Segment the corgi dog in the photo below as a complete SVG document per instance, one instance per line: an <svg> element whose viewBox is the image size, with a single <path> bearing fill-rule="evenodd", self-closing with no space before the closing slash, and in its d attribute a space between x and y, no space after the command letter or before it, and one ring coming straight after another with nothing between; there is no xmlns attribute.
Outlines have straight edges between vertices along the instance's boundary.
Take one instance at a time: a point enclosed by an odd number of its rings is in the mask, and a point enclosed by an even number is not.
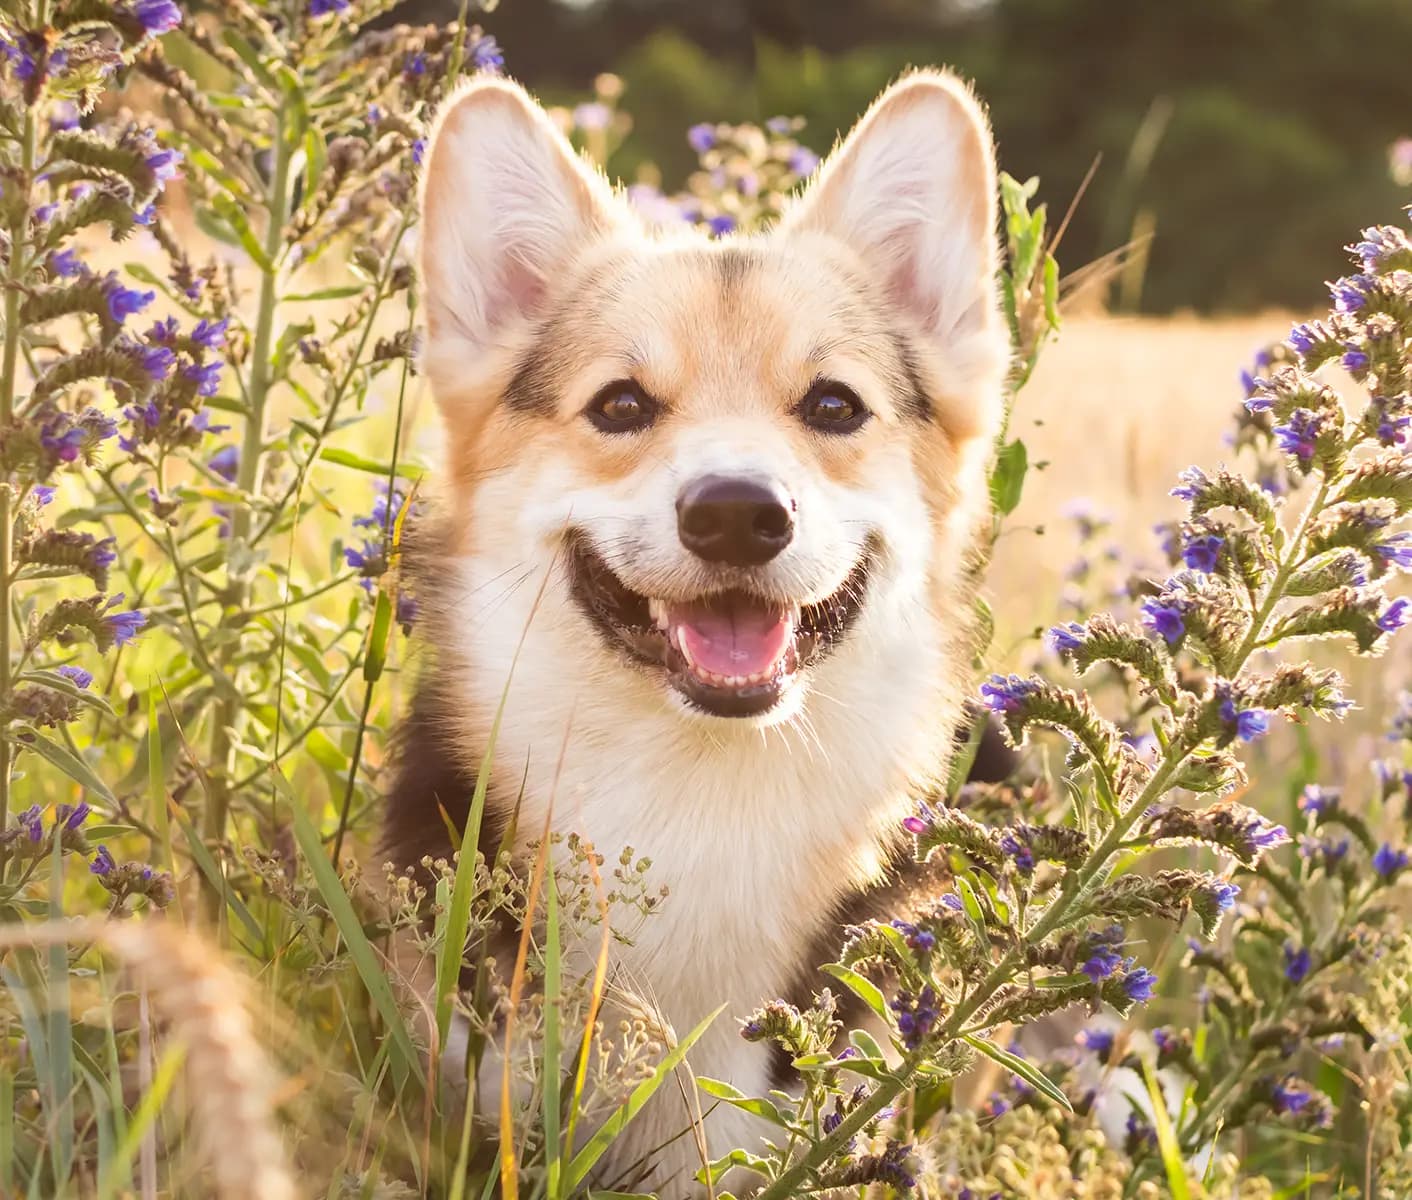
<svg viewBox="0 0 1412 1200"><path fill-rule="evenodd" d="M492 858L515 814L512 850L521 861L545 828L581 837L611 859L626 845L653 860L649 880L670 890L660 909L613 946L609 985L649 1003L679 1037L724 1002L727 1006L688 1057L695 1070L760 1096L772 1086L770 1050L741 1039L738 1020L764 1001L818 989L856 898L895 884L907 815L942 783L963 707L972 645L971 554L988 511L987 464L1001 415L1010 344L997 300L997 176L988 119L968 87L947 72L917 71L885 90L768 232L712 239L695 230L651 230L518 85L491 77L468 83L442 106L427 151L421 191L421 278L426 326L423 367L446 433L439 537L418 571L431 652L390 792L385 849L400 867L451 853L444 817L463 821L503 697L480 845ZM722 1104L691 1130L701 1107L668 1084L614 1144L599 1182L687 1195L703 1160L759 1139L755 1118ZM626 1182L614 1173L651 1159L645 1174Z"/></svg>

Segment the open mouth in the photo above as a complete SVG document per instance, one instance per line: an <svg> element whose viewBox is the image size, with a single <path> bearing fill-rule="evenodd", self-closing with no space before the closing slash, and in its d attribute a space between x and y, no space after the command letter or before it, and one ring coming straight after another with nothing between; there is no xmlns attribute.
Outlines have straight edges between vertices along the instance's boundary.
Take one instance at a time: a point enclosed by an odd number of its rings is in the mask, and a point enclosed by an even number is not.
<svg viewBox="0 0 1412 1200"><path fill-rule="evenodd" d="M764 714L780 701L803 668L819 660L840 640L860 612L867 581L870 556L866 552L834 594L814 604L787 604L734 587L684 601L649 597L630 588L582 538L574 538L568 549L573 597L607 641L638 662L665 670L669 684L696 707L717 716L742 717Z"/></svg>

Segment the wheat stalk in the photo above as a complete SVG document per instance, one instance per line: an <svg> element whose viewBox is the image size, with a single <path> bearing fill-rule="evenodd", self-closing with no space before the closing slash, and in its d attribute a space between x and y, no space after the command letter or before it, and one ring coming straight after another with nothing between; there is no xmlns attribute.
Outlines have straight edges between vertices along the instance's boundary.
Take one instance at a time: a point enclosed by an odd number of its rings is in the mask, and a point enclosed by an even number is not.
<svg viewBox="0 0 1412 1200"><path fill-rule="evenodd" d="M0 948L93 942L110 951L138 976L169 1036L186 1048L187 1101L201 1152L212 1172L215 1200L294 1200L297 1195L279 1132L272 1115L275 1073L253 1030L245 1002L246 982L200 939L170 923L86 921L50 922L0 931Z"/></svg>

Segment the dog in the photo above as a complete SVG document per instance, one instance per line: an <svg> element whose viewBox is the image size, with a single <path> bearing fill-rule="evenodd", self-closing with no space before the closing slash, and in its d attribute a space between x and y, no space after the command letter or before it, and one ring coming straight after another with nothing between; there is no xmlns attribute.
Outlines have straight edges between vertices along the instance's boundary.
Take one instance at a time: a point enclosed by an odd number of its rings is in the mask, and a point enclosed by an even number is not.
<svg viewBox="0 0 1412 1200"><path fill-rule="evenodd" d="M766 233L713 239L693 230L652 231L516 83L486 77L469 83L444 102L429 142L421 188L421 280L426 326L422 365L447 435L439 538L418 572L434 660L419 688L390 793L385 850L399 867L450 852L445 817L462 822L503 699L480 845L492 858L515 814L512 851L521 858L543 829L577 834L610 857L627 845L652 859L651 879L671 889L661 908L613 950L612 979L652 1001L665 1026L682 1034L724 1001L728 1007L691 1052L694 1069L758 1096L773 1086L770 1052L739 1037L738 1018L776 995L809 995L861 897L885 905L899 887L906 815L941 788L962 713L973 642L971 561L988 508L987 464L1001 420L1010 343L997 299L997 179L992 137L982 106L954 75L926 69L904 77L881 95ZM685 1194L702 1159L701 1138L677 1137L697 1110L669 1085L613 1145L603 1179L670 1142L638 1185ZM722 1104L698 1128L710 1157L759 1139L757 1118Z"/></svg>

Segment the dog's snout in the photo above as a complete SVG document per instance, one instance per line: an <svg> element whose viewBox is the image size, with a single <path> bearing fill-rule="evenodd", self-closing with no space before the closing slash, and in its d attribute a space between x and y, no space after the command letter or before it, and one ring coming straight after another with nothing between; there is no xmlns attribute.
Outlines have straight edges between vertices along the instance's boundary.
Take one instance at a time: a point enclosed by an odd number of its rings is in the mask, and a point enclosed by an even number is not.
<svg viewBox="0 0 1412 1200"><path fill-rule="evenodd" d="M780 484L763 478L715 475L704 475L688 483L677 497L678 533L683 546L705 561L743 567L760 565L773 559L790 543L794 533L793 500Z"/></svg>

